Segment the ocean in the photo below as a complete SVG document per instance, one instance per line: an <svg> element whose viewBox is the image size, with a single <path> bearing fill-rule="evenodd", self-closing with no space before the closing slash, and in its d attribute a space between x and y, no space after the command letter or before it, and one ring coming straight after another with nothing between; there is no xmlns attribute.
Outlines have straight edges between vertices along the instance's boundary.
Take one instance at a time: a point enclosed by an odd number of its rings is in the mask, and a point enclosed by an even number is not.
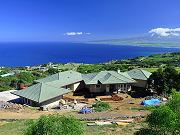
<svg viewBox="0 0 180 135"><path fill-rule="evenodd" d="M151 47L143 47L135 46L119 45L115 45L93 44L73 43L51 42L53 43L48 42L44 43L34 43L36 42L30 43L0 43L0 66L7 66L11 67L22 66L29 66L51 62L64 63L74 62L77 63L101 63L117 59L122 59L133 58L139 56L148 56L154 54L164 53L169 52L175 52L180 51L180 48L173 48Z"/></svg>

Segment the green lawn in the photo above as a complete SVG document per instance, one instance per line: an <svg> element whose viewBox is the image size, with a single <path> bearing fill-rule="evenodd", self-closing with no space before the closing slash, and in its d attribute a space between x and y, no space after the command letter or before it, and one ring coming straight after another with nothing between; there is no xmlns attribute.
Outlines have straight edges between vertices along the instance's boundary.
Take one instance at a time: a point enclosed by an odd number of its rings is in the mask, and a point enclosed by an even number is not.
<svg viewBox="0 0 180 135"><path fill-rule="evenodd" d="M154 72L157 71L158 68L142 68L145 70L150 72ZM180 73L180 67L176 67L175 69Z"/></svg>
<svg viewBox="0 0 180 135"><path fill-rule="evenodd" d="M18 121L14 122L8 122L5 124L1 125L2 122L0 122L0 135L17 135L21 134L21 133L23 129L24 127L25 129L25 121Z"/></svg>

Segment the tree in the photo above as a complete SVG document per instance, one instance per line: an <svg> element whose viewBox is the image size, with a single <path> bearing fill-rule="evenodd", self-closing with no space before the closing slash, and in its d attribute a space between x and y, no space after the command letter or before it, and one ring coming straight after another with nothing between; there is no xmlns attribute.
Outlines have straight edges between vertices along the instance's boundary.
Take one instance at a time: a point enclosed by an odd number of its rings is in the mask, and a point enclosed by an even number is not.
<svg viewBox="0 0 180 135"><path fill-rule="evenodd" d="M177 91L173 90L172 94L168 103L167 102L167 106L169 106L171 110L172 110L177 113L178 119L180 119L180 92L175 92Z"/></svg>
<svg viewBox="0 0 180 135"><path fill-rule="evenodd" d="M27 84L29 84L33 82L34 78L33 74L29 72L22 72L16 75L16 76L19 80L21 82Z"/></svg>
<svg viewBox="0 0 180 135"><path fill-rule="evenodd" d="M180 85L180 79L178 79L179 75L177 71L176 71L174 67L173 67L168 66L163 69L164 68L159 68L156 72L152 73L148 81L149 90L150 89L152 89L157 92L158 95L162 94L166 95L171 93L173 88L177 90L178 92Z"/></svg>
<svg viewBox="0 0 180 135"><path fill-rule="evenodd" d="M148 125L152 131L153 131L157 134L166 134L166 132L168 132L172 133L174 131L176 124L176 113L171 110L168 106L160 106L149 115L146 120L148 124Z"/></svg>
<svg viewBox="0 0 180 135"><path fill-rule="evenodd" d="M49 68L47 71L47 73L51 75L54 74L58 73L59 72L58 69L53 68Z"/></svg>
<svg viewBox="0 0 180 135"><path fill-rule="evenodd" d="M84 132L83 124L77 119L73 117L68 117L57 115L50 115L46 116L42 116L37 120L32 120L27 123L27 127L24 131L23 134L26 135L82 135Z"/></svg>
<svg viewBox="0 0 180 135"><path fill-rule="evenodd" d="M149 85L149 89L153 89L153 91L156 91L158 95L163 93L164 91L165 80L163 70L164 69L160 68L156 71L158 72L153 72L149 78L148 83L149 83L148 87Z"/></svg>
<svg viewBox="0 0 180 135"><path fill-rule="evenodd" d="M167 93L171 93L171 91L174 87L176 90L176 83L174 83L178 80L176 80L177 78L175 77L179 74L178 73L174 67L168 66L164 69L164 75L165 81L167 85L168 89L167 88Z"/></svg>

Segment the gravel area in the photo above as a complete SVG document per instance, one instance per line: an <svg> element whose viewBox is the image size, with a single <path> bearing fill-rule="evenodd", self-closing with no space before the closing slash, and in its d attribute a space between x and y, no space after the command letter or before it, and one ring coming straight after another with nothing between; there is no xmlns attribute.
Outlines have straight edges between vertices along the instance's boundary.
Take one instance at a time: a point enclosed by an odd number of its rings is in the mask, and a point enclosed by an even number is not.
<svg viewBox="0 0 180 135"><path fill-rule="evenodd" d="M93 120L102 119L106 120L107 119L122 118L144 118L146 116L145 113L142 113L140 112L130 115L117 114L112 112L111 113L109 112L98 112L96 113L82 114L77 114L77 116L79 119L86 120Z"/></svg>

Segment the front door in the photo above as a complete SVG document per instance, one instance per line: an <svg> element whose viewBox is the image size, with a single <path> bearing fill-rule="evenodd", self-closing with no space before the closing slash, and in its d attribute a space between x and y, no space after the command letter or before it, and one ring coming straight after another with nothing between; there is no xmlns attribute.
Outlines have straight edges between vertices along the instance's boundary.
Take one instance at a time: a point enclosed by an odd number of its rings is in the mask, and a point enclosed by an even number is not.
<svg viewBox="0 0 180 135"><path fill-rule="evenodd" d="M110 92L114 92L116 87L115 86L117 85L113 84L110 84Z"/></svg>
<svg viewBox="0 0 180 135"><path fill-rule="evenodd" d="M110 85L106 85L106 93L109 93L110 91Z"/></svg>

